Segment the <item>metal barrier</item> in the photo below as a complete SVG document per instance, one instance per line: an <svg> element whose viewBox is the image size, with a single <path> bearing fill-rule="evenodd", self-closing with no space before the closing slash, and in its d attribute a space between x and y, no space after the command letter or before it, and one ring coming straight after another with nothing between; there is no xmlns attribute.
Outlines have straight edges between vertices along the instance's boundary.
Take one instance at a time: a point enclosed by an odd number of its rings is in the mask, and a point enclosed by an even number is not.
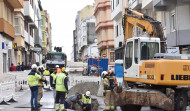
<svg viewBox="0 0 190 111"><path fill-rule="evenodd" d="M96 83L100 84L101 79L102 78L98 77L93 76L95 77L91 76L70 76L69 79L69 88L71 88L76 85L81 83L90 82L98 82Z"/></svg>
<svg viewBox="0 0 190 111"><path fill-rule="evenodd" d="M0 83L0 105L10 105L5 101L11 102L15 102L14 98L15 94L15 81L14 76L10 75L6 75L6 76L1 77L5 79Z"/></svg>

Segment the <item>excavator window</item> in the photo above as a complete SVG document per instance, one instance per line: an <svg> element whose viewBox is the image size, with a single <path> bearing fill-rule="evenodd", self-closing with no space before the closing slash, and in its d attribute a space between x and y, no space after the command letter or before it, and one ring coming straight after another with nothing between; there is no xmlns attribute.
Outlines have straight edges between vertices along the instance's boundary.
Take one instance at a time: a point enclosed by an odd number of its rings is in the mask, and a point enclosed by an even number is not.
<svg viewBox="0 0 190 111"><path fill-rule="evenodd" d="M138 39L135 39L134 46L134 50L135 48L134 53L134 58L135 64L138 64L139 62L139 50L138 45L139 47L138 43Z"/></svg>
<svg viewBox="0 0 190 111"><path fill-rule="evenodd" d="M141 42L141 60L148 60L153 58L156 53L159 53L159 44L154 42Z"/></svg>
<svg viewBox="0 0 190 111"><path fill-rule="evenodd" d="M128 42L127 44L125 58L125 69L127 69L131 67L132 65L133 49L133 42Z"/></svg>

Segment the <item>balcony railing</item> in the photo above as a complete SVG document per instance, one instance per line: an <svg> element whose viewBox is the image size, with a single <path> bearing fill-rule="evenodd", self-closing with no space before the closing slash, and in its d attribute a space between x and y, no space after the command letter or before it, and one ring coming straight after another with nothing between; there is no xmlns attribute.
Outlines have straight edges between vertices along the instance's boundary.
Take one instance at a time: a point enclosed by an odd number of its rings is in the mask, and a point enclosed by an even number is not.
<svg viewBox="0 0 190 111"><path fill-rule="evenodd" d="M142 0L130 0L128 4L128 7L132 9L137 9L135 10L140 9L141 9L142 4Z"/></svg>

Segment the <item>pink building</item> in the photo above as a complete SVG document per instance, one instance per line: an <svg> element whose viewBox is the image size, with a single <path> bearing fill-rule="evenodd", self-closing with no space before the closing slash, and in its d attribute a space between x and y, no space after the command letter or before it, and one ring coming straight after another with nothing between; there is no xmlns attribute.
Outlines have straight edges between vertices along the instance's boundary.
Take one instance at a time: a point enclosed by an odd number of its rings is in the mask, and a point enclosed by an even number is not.
<svg viewBox="0 0 190 111"><path fill-rule="evenodd" d="M95 10L94 15L96 19L96 31L98 42L98 48L100 52L100 56L103 57L103 55L106 55L106 59L107 57L109 60L109 65L114 65L115 60L114 43L114 36L113 21L111 19L111 0L95 0Z"/></svg>

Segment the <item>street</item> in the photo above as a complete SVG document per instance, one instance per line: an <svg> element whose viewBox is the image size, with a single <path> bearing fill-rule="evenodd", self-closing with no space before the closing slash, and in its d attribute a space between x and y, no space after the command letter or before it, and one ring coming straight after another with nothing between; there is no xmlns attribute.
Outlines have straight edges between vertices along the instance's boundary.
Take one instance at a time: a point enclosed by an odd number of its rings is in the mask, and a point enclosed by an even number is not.
<svg viewBox="0 0 190 111"><path fill-rule="evenodd" d="M1 105L0 107L0 111L28 111L32 110L30 108L30 90L25 86L21 92L19 87L16 88L15 97L17 102L16 103L12 103L9 105ZM80 88L76 88L77 87L81 85L79 84L84 84L86 83L81 83L78 81L81 81L83 79L84 82L93 82L93 86L91 84L86 86L88 90L88 87L92 89L97 86L94 85L94 82L97 81L98 81L98 77L94 77L83 76L81 75L79 76L75 74L76 75L70 75L70 82L69 87L70 89L70 93L74 93L73 90L74 87L75 91L76 91L82 88L78 87ZM41 111L55 111L55 109L53 107L53 93L52 91L48 91L44 90L43 95L43 99L42 97L41 103L43 106L41 107ZM99 111L103 111L104 107L105 109L104 98L102 97L98 97L95 95L93 90L92 91L92 99L97 99L99 105L98 110ZM150 107L142 107L141 111L163 111L161 110L151 110ZM119 107L118 106L116 111L121 111ZM187 110L188 111L190 111L188 107ZM93 78L95 79L93 81L92 77ZM67 110L70 111L72 110ZM87 80L89 81L86 81ZM76 84L76 87L75 86Z"/></svg>

